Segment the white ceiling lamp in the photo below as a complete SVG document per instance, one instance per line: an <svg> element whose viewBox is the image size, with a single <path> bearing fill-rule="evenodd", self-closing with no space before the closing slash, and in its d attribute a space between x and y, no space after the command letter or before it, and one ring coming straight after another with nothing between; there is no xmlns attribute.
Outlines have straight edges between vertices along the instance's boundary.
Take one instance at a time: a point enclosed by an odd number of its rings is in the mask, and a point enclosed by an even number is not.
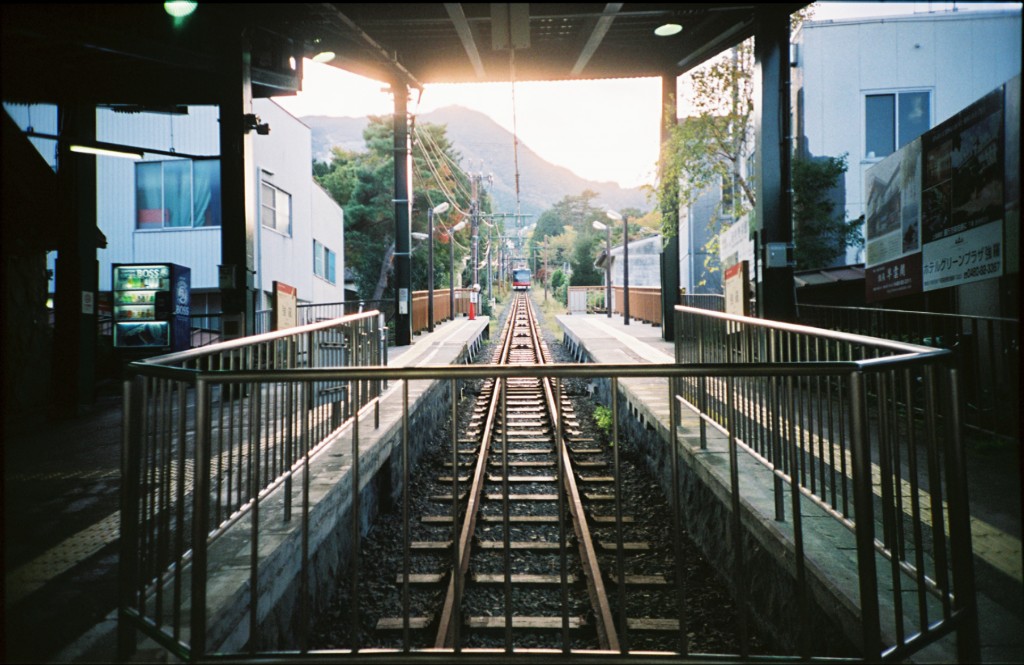
<svg viewBox="0 0 1024 665"><path fill-rule="evenodd" d="M336 57L336 53L332 51L326 50L320 52L313 56L312 61L319 63L327 63L331 61Z"/></svg>
<svg viewBox="0 0 1024 665"><path fill-rule="evenodd" d="M173 0L164 2L164 9L167 14L175 18L183 18L192 14L197 9L197 2L193 0Z"/></svg>
<svg viewBox="0 0 1024 665"><path fill-rule="evenodd" d="M70 151L78 153L133 159L143 159L143 153L134 151L109 149L74 144L69 146Z"/></svg>
<svg viewBox="0 0 1024 665"><path fill-rule="evenodd" d="M667 23L660 26L654 30L655 35L663 37L672 36L681 32L683 28L680 24L674 23Z"/></svg>

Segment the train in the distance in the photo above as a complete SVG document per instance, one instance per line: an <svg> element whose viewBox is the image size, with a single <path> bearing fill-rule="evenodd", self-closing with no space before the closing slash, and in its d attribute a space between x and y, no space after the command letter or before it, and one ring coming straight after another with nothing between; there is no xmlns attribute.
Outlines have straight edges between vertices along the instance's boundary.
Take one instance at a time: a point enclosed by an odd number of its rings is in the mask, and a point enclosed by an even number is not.
<svg viewBox="0 0 1024 665"><path fill-rule="evenodd" d="M512 270L512 288L516 291L529 291L531 286L531 271L526 268L517 268Z"/></svg>

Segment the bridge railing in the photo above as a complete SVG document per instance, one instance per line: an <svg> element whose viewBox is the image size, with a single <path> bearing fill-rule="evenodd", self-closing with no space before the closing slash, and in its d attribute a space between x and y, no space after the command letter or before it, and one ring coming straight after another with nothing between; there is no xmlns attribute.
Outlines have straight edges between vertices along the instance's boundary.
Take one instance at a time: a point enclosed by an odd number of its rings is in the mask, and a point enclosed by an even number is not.
<svg viewBox="0 0 1024 665"><path fill-rule="evenodd" d="M379 378L357 382L336 378L295 383L268 382L224 383L197 390L203 374L225 372L276 372L299 368L344 367L387 364L384 317L375 310L329 321L233 340L129 364L123 392L124 406L119 601L121 620L143 631L178 655L189 650L183 643L190 631L187 599L198 590L190 587L191 571L199 569L208 577L201 555L208 539L213 539L251 512L258 515L259 498L281 485L291 490L293 467L333 433L360 408L377 400L384 386ZM286 503L278 519L289 520L292 507Z"/></svg>
<svg viewBox="0 0 1024 665"><path fill-rule="evenodd" d="M965 426L1014 439L1020 437L1018 411L1020 400L1020 321L1016 319L857 307L847 307L801 304L798 308L800 322L806 325L928 346L951 349L957 360L961 380L964 411L962 415Z"/></svg>
<svg viewBox="0 0 1024 665"><path fill-rule="evenodd" d="M412 295L412 333L415 334L427 330L429 317L429 291L414 291ZM434 324L440 323L451 318L451 306L450 289L434 289ZM456 316L468 315L471 289L465 288L456 288L454 302Z"/></svg>
<svg viewBox="0 0 1024 665"><path fill-rule="evenodd" d="M774 520L791 522L797 534L801 533L800 497L805 497L856 535L863 653L872 654L872 645L882 644L881 658L898 659L956 630L963 660L977 659L977 613L975 608L970 524L960 416L959 371L951 351L863 336L677 306L676 360L679 364L705 366L710 363L760 369L745 376L730 376L713 370L677 381L679 400L699 416L699 444L705 449L712 435L725 435L728 446L746 450L774 474ZM806 576L804 543L799 535L794 538L798 577ZM837 364L850 366L848 371L816 371ZM877 550L889 564L878 567L874 554Z"/></svg>
<svg viewBox="0 0 1024 665"><path fill-rule="evenodd" d="M262 654L261 637L270 607L290 598L287 641L288 659L310 656L357 660L364 655L358 640L329 653L309 651L313 607L329 592L314 583L315 551L327 533L351 533L330 551L332 580L361 589L360 536L368 527L357 505L365 489L409 474L387 465L388 480L365 479L365 467L382 462L365 441L384 380L401 388L402 440L390 457L409 460L409 385L424 380L449 382L453 403L460 381L489 378L609 379L615 395L629 379L664 382L671 436L657 453L671 465L671 487L683 490L680 465L685 414L699 414L699 447L718 456L728 471L729 510L721 524L739 608L747 608L756 579L745 567L744 508L764 493L750 478L749 458L774 481L774 524L790 538L793 553L785 557L799 611L794 630L804 632L793 657L829 656L810 647L812 581L833 575L859 580L855 614L863 660L900 660L948 634L957 633L961 661L977 660L977 629L965 480L959 432L956 370L950 352L680 307L677 363L652 365L447 366L398 369L382 366L379 319L372 313L133 364L125 388L121 590L122 655L130 652L139 630L185 660ZM411 662L438 656L412 647L406 638L405 647L387 656ZM674 532L687 528L680 490L671 497ZM835 540L822 544L813 512L839 527ZM361 626L359 594L352 592L346 623ZM623 408L612 408L612 433L624 428ZM328 508L319 501L329 492L348 496ZM292 577L279 573L282 557L300 571ZM449 424L456 449L458 412L453 406ZM855 553L822 563L821 552ZM685 599L685 577L678 576L679 599Z"/></svg>

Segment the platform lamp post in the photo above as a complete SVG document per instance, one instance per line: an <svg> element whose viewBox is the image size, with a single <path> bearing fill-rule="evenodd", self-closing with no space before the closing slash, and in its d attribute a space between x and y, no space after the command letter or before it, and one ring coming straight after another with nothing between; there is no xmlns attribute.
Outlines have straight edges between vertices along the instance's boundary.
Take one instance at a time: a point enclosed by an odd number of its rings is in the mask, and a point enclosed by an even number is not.
<svg viewBox="0 0 1024 665"><path fill-rule="evenodd" d="M433 225L433 218L435 214L441 215L450 208L449 202L445 201L432 208L428 208L427 214L428 220L428 236L429 240L428 251L428 332L433 332L434 328L434 280Z"/></svg>
<svg viewBox="0 0 1024 665"><path fill-rule="evenodd" d="M628 326L630 321L629 306L629 283L628 260L628 215L622 215L612 210L606 210L606 214L609 219L623 222L623 307L624 325Z"/></svg>
<svg viewBox="0 0 1024 665"><path fill-rule="evenodd" d="M611 318L612 314L611 301L612 294L611 279L611 258L610 254L611 244L611 230L610 226L596 220L592 222L593 228L598 231L605 231L606 235L606 252L605 261L606 283L606 304L607 317Z"/></svg>
<svg viewBox="0 0 1024 665"><path fill-rule="evenodd" d="M455 320L455 310L454 297L455 289L454 238L454 234L466 226L467 222L464 220L449 228L446 234L448 238L450 249L450 291L449 295L450 307L450 314L451 320Z"/></svg>

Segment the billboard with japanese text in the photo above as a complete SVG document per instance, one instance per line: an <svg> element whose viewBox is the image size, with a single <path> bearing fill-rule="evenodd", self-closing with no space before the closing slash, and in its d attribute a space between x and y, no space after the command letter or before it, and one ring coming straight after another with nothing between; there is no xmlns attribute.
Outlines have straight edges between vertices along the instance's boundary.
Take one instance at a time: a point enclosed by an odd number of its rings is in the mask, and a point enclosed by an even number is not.
<svg viewBox="0 0 1024 665"><path fill-rule="evenodd" d="M1006 169L1007 143L1006 87L1002 86L900 149L867 171L865 183L865 256L866 300L871 302L966 284L1003 275L1004 269L1008 173Z"/></svg>

